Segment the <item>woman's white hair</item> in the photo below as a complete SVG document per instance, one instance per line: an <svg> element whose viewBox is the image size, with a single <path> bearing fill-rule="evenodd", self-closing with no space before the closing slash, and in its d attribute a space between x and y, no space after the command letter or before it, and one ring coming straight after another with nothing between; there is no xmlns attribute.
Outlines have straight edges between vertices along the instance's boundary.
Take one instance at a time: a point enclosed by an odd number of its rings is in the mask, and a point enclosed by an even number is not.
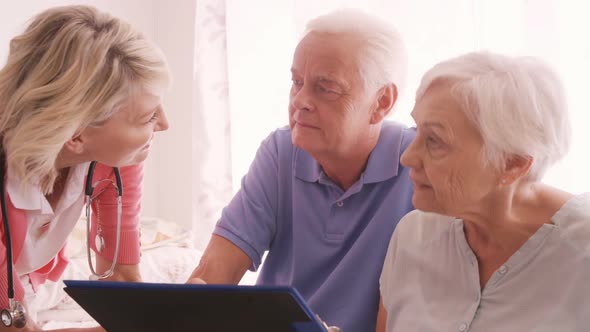
<svg viewBox="0 0 590 332"><path fill-rule="evenodd" d="M549 167L566 155L570 147L571 131L565 92L559 76L546 64L534 57L512 57L486 52L473 52L437 64L424 75L416 95L416 100L420 99L432 84L440 82L450 85L452 95L460 104L463 111L479 130L484 143L483 160L501 170L505 164L507 158L513 155L532 158L533 162L526 179L536 181L541 179Z"/></svg>
<svg viewBox="0 0 590 332"><path fill-rule="evenodd" d="M394 83L400 95L404 86L408 60L406 48L401 36L395 28L383 20L357 9L341 9L313 19L308 22L304 36L311 32L344 34L360 41L361 45L357 51L360 73L364 80L367 87L380 88L384 85Z"/></svg>

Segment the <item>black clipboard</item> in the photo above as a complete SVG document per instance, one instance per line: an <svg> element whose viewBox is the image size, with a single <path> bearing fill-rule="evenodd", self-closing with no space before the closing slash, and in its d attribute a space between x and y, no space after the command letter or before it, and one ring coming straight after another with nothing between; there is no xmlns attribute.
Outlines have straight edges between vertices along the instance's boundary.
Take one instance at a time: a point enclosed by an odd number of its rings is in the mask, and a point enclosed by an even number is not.
<svg viewBox="0 0 590 332"><path fill-rule="evenodd" d="M287 286L253 286L140 283L96 281L65 280L65 291L90 315L109 332L154 332L173 331L234 332L238 331L275 332L325 332L323 325L310 309L295 288Z"/></svg>

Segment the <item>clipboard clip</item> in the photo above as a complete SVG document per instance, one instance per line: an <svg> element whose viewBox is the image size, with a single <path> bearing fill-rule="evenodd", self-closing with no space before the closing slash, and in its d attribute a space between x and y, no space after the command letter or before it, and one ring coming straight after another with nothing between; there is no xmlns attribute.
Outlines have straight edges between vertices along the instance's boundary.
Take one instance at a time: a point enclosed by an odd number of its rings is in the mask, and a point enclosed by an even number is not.
<svg viewBox="0 0 590 332"><path fill-rule="evenodd" d="M341 332L343 331L339 328L335 326L328 326L325 321L322 320L318 314L316 314L316 318L320 321L322 325L327 332Z"/></svg>

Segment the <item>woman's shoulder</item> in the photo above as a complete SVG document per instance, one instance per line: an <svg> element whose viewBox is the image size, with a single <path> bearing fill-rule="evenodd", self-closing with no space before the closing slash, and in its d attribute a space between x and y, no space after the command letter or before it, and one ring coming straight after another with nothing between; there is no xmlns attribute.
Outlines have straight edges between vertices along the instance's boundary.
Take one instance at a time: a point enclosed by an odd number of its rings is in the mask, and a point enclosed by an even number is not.
<svg viewBox="0 0 590 332"><path fill-rule="evenodd" d="M559 228L561 236L577 249L582 251L589 255L590 255L590 193L585 193L583 194L575 195L566 202L552 218L552 222Z"/></svg>
<svg viewBox="0 0 590 332"><path fill-rule="evenodd" d="M97 178L114 178L114 167L106 165L101 163L97 163L95 167L94 173L93 175ZM143 162L138 164L132 165L127 166L119 167L120 174L139 176L143 175Z"/></svg>
<svg viewBox="0 0 590 332"><path fill-rule="evenodd" d="M416 244L422 244L430 242L448 233L457 219L453 217L435 213L427 212L419 210L413 210L407 214L402 218L397 226L395 231L398 235L397 236L405 241Z"/></svg>

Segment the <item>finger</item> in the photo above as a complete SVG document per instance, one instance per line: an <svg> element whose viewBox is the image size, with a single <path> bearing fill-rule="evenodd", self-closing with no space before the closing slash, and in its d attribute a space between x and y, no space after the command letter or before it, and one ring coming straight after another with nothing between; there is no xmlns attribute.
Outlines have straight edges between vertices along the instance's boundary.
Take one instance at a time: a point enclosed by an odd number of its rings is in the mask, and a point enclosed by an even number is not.
<svg viewBox="0 0 590 332"><path fill-rule="evenodd" d="M199 278L191 278L185 283L190 284L207 284L203 279Z"/></svg>

